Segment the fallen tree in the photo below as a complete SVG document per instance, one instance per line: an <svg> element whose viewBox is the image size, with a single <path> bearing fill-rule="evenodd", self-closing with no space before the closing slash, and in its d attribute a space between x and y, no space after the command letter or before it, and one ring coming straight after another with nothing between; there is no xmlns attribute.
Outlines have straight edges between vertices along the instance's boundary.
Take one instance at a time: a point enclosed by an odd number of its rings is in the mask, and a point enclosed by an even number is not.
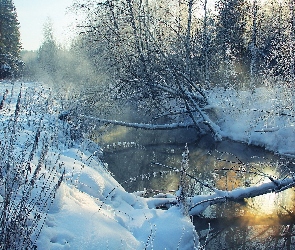
<svg viewBox="0 0 295 250"><path fill-rule="evenodd" d="M84 11L88 16L79 26L81 39L86 40L89 48L99 48L100 53L95 52L98 56L97 61L104 60L110 71L114 73L109 93L114 99L127 102L125 104L135 103L143 112L147 113L152 117L163 113L173 121L175 112L184 111L178 119L184 121L183 124L146 125L126 123L111 120L95 119L100 122L143 129L172 129L182 127L193 126L200 131L208 128L216 140L221 140L222 136L219 126L212 120L206 109L208 103L206 91L208 82L201 77L204 73L201 67L195 65L200 63L197 53L193 52L196 47L193 40L194 13L197 3L191 0L183 3L175 1L172 9L165 3L122 0L86 4L77 2L73 7L77 12ZM184 17L180 22L177 12ZM168 18L167 13L171 13ZM165 9L165 13L161 12ZM170 115L166 115L171 111Z"/></svg>
<svg viewBox="0 0 295 250"><path fill-rule="evenodd" d="M286 178L275 180L273 179L268 182L259 185L248 187L243 188L239 187L231 191L220 190L214 188L214 193L206 195L196 195L192 197L187 197L188 210L190 215L199 215L207 208L215 204L219 204L224 203L228 201L239 202L247 198L251 198L270 193L278 193L295 186L295 176L290 178ZM173 196L168 197L164 195L159 195L152 198L148 198L148 204L150 208L169 206L177 204L177 196L171 197Z"/></svg>

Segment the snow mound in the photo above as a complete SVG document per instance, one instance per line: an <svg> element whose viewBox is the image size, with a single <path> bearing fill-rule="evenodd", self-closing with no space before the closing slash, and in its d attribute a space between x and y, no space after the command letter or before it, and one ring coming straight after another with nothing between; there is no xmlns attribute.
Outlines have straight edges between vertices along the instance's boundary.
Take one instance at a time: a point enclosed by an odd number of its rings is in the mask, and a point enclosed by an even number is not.
<svg viewBox="0 0 295 250"><path fill-rule="evenodd" d="M80 162L75 162L77 169L71 170L74 163L74 158L68 158L64 165L69 176L74 173L74 179L67 178L67 181L61 185L57 192L56 197L48 213L44 228L37 242L38 249L178 249L194 249L197 239L193 226L188 218L183 216L178 208L172 209L165 211L153 209L149 209L144 199L133 194L127 193L113 178L98 161L96 170ZM83 165L83 169L79 171L80 165Z"/></svg>

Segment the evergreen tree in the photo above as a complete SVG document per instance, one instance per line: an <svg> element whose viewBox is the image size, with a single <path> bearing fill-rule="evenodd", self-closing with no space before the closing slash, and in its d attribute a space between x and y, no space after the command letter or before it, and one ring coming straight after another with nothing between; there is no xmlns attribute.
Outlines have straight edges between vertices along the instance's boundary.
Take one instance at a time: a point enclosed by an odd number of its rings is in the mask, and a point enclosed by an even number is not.
<svg viewBox="0 0 295 250"><path fill-rule="evenodd" d="M249 66L247 50L247 45L245 41L246 30L247 26L247 18L249 5L247 0L218 0L216 4L216 8L218 12L217 20L216 33L216 45L218 49L219 53L218 60L222 63L216 63L220 66L219 70L222 76L225 85L227 85L234 80L235 83L239 82L240 83L245 82L245 74L248 70Z"/></svg>
<svg viewBox="0 0 295 250"><path fill-rule="evenodd" d="M246 49L245 40L244 38L246 30L246 25L247 7L248 9L247 1L243 0L229 0L225 1L221 0L217 2L217 10L219 11L217 29L217 39L222 45L227 44L231 49L236 56L244 56Z"/></svg>
<svg viewBox="0 0 295 250"><path fill-rule="evenodd" d="M20 51L21 47L20 40L19 24L16 11L14 4L11 0L0 0L0 79L13 75L16 75L18 71L21 64L19 59L20 57Z"/></svg>
<svg viewBox="0 0 295 250"><path fill-rule="evenodd" d="M38 61L43 70L49 74L53 75L56 73L57 69L57 61L58 48L55 41L53 34L53 26L52 22L50 18L48 18L44 24L43 31L44 40L42 45L41 46L38 51Z"/></svg>

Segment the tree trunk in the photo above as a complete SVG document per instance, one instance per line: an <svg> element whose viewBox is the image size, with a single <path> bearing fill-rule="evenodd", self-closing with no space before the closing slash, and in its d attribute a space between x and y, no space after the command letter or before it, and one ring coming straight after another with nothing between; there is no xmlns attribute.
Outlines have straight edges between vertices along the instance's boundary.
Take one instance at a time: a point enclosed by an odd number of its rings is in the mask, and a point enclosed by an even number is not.
<svg viewBox="0 0 295 250"><path fill-rule="evenodd" d="M209 40L208 36L207 19L207 0L205 0L204 3L204 12L203 29L203 48L204 66L204 73L205 87L209 87L209 69L208 54Z"/></svg>
<svg viewBox="0 0 295 250"><path fill-rule="evenodd" d="M289 6L290 12L290 55L291 59L290 64L290 80L291 84L293 84L295 79L294 75L295 73L295 52L295 5L294 0L290 0Z"/></svg>
<svg viewBox="0 0 295 250"><path fill-rule="evenodd" d="M255 0L253 1L252 12L253 19L252 23L252 27L251 46L251 54L250 73L250 87L254 92L256 82L257 72L257 29L257 13L258 11L257 0Z"/></svg>

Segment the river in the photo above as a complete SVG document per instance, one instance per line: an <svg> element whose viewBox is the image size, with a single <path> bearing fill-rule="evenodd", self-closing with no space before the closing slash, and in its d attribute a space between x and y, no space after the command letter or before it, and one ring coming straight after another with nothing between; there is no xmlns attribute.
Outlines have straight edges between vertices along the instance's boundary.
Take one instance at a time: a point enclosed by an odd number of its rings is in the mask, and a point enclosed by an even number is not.
<svg viewBox="0 0 295 250"><path fill-rule="evenodd" d="M172 169L181 168L182 154L187 144L189 152L189 173L213 186L225 190L231 190L235 188L258 184L270 180L264 175L283 177L295 167L289 161L259 147L249 145L242 143L230 141L215 142L209 135L199 137L193 129L184 129L172 131L145 131L119 127L114 127L100 135L96 139L100 145L104 145L104 159L115 178L127 191L131 192L146 189L148 197L158 193L173 193L178 187L180 175ZM295 214L293 214L295 196L293 188L278 194L272 193L246 200L240 203L227 202L221 205L215 205L206 210L201 216L192 218L194 224L200 238L200 243L208 249L292 249L293 240L293 223L295 223ZM194 185L194 192L198 194L206 194L210 191L201 185Z"/></svg>

